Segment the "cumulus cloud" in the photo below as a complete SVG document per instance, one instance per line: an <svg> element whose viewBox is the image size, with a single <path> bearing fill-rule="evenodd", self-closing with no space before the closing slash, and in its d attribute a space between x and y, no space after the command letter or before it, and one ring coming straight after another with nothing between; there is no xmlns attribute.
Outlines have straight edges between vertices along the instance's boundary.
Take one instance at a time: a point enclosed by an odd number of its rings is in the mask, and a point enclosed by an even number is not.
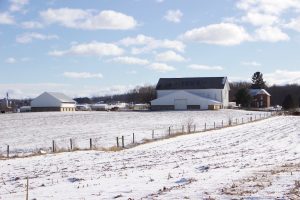
<svg viewBox="0 0 300 200"><path fill-rule="evenodd" d="M164 18L166 20L171 22L178 23L180 22L183 15L183 13L178 9L176 10L168 10L165 15Z"/></svg>
<svg viewBox="0 0 300 200"><path fill-rule="evenodd" d="M272 25L277 22L279 21L278 16L268 14L264 14L255 12L250 12L245 15L247 16L243 16L241 20L241 21L249 23L255 26L268 26Z"/></svg>
<svg viewBox="0 0 300 200"><path fill-rule="evenodd" d="M255 32L255 39L260 41L273 42L284 41L288 41L290 39L288 35L286 33L282 32L282 30L276 27L267 26L259 28Z"/></svg>
<svg viewBox="0 0 300 200"><path fill-rule="evenodd" d="M49 55L55 56L72 55L83 55L102 56L118 56L123 54L124 50L116 45L115 44L107 43L102 43L94 41L95 42L78 44L71 46L71 48L70 49L61 51L57 50L56 50L49 52Z"/></svg>
<svg viewBox="0 0 300 200"><path fill-rule="evenodd" d="M188 68L195 70L206 70L211 71L218 70L216 71L223 70L223 67L219 66L212 66L206 65L192 64L193 65L189 65Z"/></svg>
<svg viewBox="0 0 300 200"><path fill-rule="evenodd" d="M111 59L111 61L123 64L136 65L145 65L149 64L149 61L145 59L141 59L136 57L130 57L124 56L126 57L118 57Z"/></svg>
<svg viewBox="0 0 300 200"><path fill-rule="evenodd" d="M185 58L182 56L173 51L165 51L167 52L163 52L156 55L155 60L161 62L180 62L185 61Z"/></svg>
<svg viewBox="0 0 300 200"><path fill-rule="evenodd" d="M9 14L10 13L5 12L4 13L0 13L0 24L8 24L6 25L14 24L15 22L14 17Z"/></svg>
<svg viewBox="0 0 300 200"><path fill-rule="evenodd" d="M264 74L264 78L268 84L272 85L277 84L275 85L293 84L300 84L300 71L295 71L281 70L279 69L274 72L270 73L268 73Z"/></svg>
<svg viewBox="0 0 300 200"><path fill-rule="evenodd" d="M247 66L252 66L256 67L261 66L261 64L255 61L245 61L240 64Z"/></svg>
<svg viewBox="0 0 300 200"><path fill-rule="evenodd" d="M16 37L16 42L26 44L24 43L29 43L33 41L34 40L51 40L60 38L56 35L46 35L38 33L32 32L30 33L25 33Z"/></svg>
<svg viewBox="0 0 300 200"><path fill-rule="evenodd" d="M290 22L285 25L285 28L293 29L294 30L300 32L300 17L296 18L294 18L290 20Z"/></svg>
<svg viewBox="0 0 300 200"><path fill-rule="evenodd" d="M118 42L121 45L128 47L133 46L132 51L133 54L139 54L149 52L153 50L162 48L165 49L171 49L180 52L184 52L185 48L185 43L184 45L181 41L175 40L171 40L165 39L161 40L151 37L140 34L135 37L128 37L123 39Z"/></svg>
<svg viewBox="0 0 300 200"><path fill-rule="evenodd" d="M244 10L248 12L257 12L269 14L274 15L281 15L281 14L289 9L294 9L299 10L300 8L300 2L297 0L239 0L237 4L237 8Z"/></svg>
<svg viewBox="0 0 300 200"><path fill-rule="evenodd" d="M21 25L23 28L28 29L39 29L44 27L45 26L41 23L36 21L25 21L27 22L22 22Z"/></svg>
<svg viewBox="0 0 300 200"><path fill-rule="evenodd" d="M29 0L10 0L11 3L9 9L12 13L13 12L22 11L24 6L28 4L29 2Z"/></svg>
<svg viewBox="0 0 300 200"><path fill-rule="evenodd" d="M241 44L243 42L251 40L250 36L245 30L242 26L239 26L235 24L229 23L221 23L219 24L214 24L190 30L181 35L180 38L187 41L191 41L195 42L211 44L228 46Z"/></svg>
<svg viewBox="0 0 300 200"><path fill-rule="evenodd" d="M17 62L17 61L14 57L10 57L6 59L5 62L9 64L13 64Z"/></svg>
<svg viewBox="0 0 300 200"><path fill-rule="evenodd" d="M65 72L64 71L63 76L68 78L83 79L97 78L101 78L99 79L103 78L103 75L101 73L97 73L83 72Z"/></svg>
<svg viewBox="0 0 300 200"><path fill-rule="evenodd" d="M164 63L153 63L147 67L150 69L158 72L166 72L173 71L176 69L172 66L168 65Z"/></svg>
<svg viewBox="0 0 300 200"><path fill-rule="evenodd" d="M61 8L59 9L49 9L45 11L40 12L41 17L49 24L56 23L69 28L92 30L110 29L108 30L123 30L132 29L137 26L137 21L131 16L126 15L122 13L111 10L104 10L100 12L96 13L91 10L74 9L66 8Z"/></svg>

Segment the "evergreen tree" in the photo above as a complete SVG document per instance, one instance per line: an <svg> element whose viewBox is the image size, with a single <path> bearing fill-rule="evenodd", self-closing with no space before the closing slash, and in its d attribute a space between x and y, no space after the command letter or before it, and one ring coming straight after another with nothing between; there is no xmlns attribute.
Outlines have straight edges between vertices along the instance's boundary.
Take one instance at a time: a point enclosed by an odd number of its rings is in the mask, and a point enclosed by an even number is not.
<svg viewBox="0 0 300 200"><path fill-rule="evenodd" d="M288 110L294 108L294 102L292 97L289 93L287 96L286 94L284 101L283 100L282 107L286 110Z"/></svg>
<svg viewBox="0 0 300 200"><path fill-rule="evenodd" d="M251 89L262 89L266 88L266 85L264 80L263 79L263 74L260 72L255 72L252 77L252 82Z"/></svg>
<svg viewBox="0 0 300 200"><path fill-rule="evenodd" d="M235 95L236 101L237 104L241 104L242 107L250 107L251 103L251 99L252 99L251 95L249 93L248 89L244 88L240 88L242 89L239 89Z"/></svg>

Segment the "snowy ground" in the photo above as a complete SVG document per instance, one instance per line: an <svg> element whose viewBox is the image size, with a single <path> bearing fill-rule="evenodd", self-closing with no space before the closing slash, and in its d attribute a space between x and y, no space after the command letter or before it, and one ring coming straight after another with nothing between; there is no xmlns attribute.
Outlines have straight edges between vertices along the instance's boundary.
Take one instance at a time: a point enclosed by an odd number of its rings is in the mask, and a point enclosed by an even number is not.
<svg viewBox="0 0 300 200"><path fill-rule="evenodd" d="M125 144L131 143L133 131L135 134L135 140L140 141L146 138L150 139L154 129L156 138L167 134L168 126L172 127L172 132L182 129L182 125L186 125L190 123L196 124L196 129L200 130L204 129L204 124L207 123L207 128L212 128L215 122L217 126L221 126L222 119L225 126L230 118L235 123L238 118L240 124L242 119L245 123L250 117L255 118L259 118L271 113L230 110L221 110L219 111L181 111L159 112L82 112L62 113L58 112L34 113L24 113L0 115L0 137L1 141L0 148L0 153L5 154L6 150L6 145L10 145L11 154L13 155L17 152L19 155L23 152L32 152L40 150L38 149L50 150L52 145L52 140L55 140L58 149L60 148L69 149L71 137L74 141L73 147L89 148L89 139L93 138L93 144L98 147L110 147L116 144L116 137L125 136Z"/></svg>
<svg viewBox="0 0 300 200"><path fill-rule="evenodd" d="M0 161L0 199L25 199L25 177L30 176L29 197L39 199L127 199L131 198L138 199L206 199L210 198L219 199L300 199L300 117L282 116L261 121L223 129L188 135L150 143L119 152L105 152L89 151L55 154L26 158L22 158Z"/></svg>

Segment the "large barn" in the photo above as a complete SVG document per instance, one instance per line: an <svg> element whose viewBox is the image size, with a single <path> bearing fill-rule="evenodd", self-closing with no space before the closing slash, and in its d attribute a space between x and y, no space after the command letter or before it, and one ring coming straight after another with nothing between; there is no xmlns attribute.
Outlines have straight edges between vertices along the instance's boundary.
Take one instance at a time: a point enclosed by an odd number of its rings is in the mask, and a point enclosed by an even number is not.
<svg viewBox="0 0 300 200"><path fill-rule="evenodd" d="M31 101L31 111L34 112L38 112L57 111L63 112L66 111L75 111L76 106L76 102L74 100L62 93L52 92L45 92L43 93Z"/></svg>
<svg viewBox="0 0 300 200"><path fill-rule="evenodd" d="M157 84L156 89L157 95L157 99L151 101L151 110L200 110L213 109L224 108L228 107L229 101L229 91L230 89L227 77L195 77L193 78L160 78Z"/></svg>

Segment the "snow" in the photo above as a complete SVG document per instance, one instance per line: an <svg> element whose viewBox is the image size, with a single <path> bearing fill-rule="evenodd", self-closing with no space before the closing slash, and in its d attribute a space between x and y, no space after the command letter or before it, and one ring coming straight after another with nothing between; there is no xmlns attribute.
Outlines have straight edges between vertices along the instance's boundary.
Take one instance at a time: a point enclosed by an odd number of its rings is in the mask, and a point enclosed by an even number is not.
<svg viewBox="0 0 300 200"><path fill-rule="evenodd" d="M223 199L297 199L296 195L300 195L300 190L296 184L300 179L300 152L297 151L300 139L300 117L280 116L248 124L200 133L185 135L174 138L154 142L117 152L89 151L81 151L46 155L24 158L20 158L0 161L0 199L24 199L26 178L29 175L29 198L44 199L142 199L204 199L208 198Z"/></svg>
<svg viewBox="0 0 300 200"><path fill-rule="evenodd" d="M182 131L182 125L186 125L189 123L196 124L196 129L200 130L204 129L204 124L207 123L207 128L213 128L215 122L217 126L221 126L222 119L224 124L228 124L229 119L232 119L234 123L237 117L240 123L242 117L245 123L250 117L254 118L258 118L271 113L261 112L255 112L236 110L222 110L218 111L180 111L158 112L55 112L33 113L21 113L0 115L0 136L1 140L0 149L0 154L6 154L6 145L10 146L11 155L17 154L22 156L22 152L38 152L42 149L44 151L51 151L52 143L53 139L58 149L70 149L70 139L73 138L73 147L89 148L89 139L92 138L93 144L98 147L110 147L116 145L116 137L125 136L125 144L130 144L132 141L132 133L135 132L135 142L139 142L145 139L152 139L152 130L154 130L154 138L165 136L168 131L168 127L171 127L171 132Z"/></svg>

